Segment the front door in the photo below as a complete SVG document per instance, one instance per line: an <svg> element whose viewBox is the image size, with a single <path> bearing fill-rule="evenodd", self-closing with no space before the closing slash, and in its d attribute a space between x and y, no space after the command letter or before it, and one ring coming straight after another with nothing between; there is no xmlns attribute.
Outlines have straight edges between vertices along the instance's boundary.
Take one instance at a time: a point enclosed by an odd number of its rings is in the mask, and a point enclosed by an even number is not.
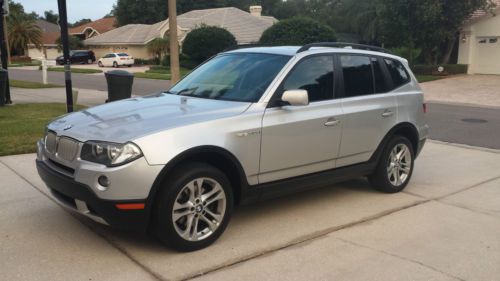
<svg viewBox="0 0 500 281"><path fill-rule="evenodd" d="M310 104L306 106L272 106L266 110L263 119L259 182L261 183L333 169L338 152L341 134L341 126L337 119L342 113L340 101L333 99L334 73L334 60L332 55L306 57L295 65L275 94L273 100L280 99L284 91L301 89L308 91Z"/></svg>

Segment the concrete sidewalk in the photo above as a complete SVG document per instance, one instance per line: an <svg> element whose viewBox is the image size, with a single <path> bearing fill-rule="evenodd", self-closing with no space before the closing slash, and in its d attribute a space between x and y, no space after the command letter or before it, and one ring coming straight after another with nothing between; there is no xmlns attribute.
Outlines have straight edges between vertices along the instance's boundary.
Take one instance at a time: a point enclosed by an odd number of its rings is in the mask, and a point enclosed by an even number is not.
<svg viewBox="0 0 500 281"><path fill-rule="evenodd" d="M417 162L414 177L405 192L391 195L375 192L362 179L244 207L237 210L225 234L211 247L197 252L180 254L165 248L151 238L113 230L85 219L71 215L53 202L44 185L37 175L32 154L4 157L0 158L0 248L0 280L180 280L196 277L209 280L500 280L500 151L429 142Z"/></svg>

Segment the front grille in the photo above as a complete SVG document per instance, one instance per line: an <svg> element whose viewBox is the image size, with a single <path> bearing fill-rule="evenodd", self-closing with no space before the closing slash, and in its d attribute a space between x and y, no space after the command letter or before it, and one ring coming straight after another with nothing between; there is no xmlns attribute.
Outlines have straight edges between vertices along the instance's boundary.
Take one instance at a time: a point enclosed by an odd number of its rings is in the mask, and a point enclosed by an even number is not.
<svg viewBox="0 0 500 281"><path fill-rule="evenodd" d="M52 154L53 154L56 152L57 142L57 138L56 134L52 132L48 132L46 136L45 143L46 151Z"/></svg>
<svg viewBox="0 0 500 281"><path fill-rule="evenodd" d="M57 146L57 156L63 159L68 161L72 161L76 158L78 151L78 142L72 139L64 137L60 137Z"/></svg>

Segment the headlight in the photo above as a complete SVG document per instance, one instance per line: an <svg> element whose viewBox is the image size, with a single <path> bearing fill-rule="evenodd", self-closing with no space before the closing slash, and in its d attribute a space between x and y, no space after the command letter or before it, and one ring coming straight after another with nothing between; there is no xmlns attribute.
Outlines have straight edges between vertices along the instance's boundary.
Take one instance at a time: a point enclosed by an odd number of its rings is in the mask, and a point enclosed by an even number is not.
<svg viewBox="0 0 500 281"><path fill-rule="evenodd" d="M102 142L90 141L83 144L81 155L81 159L92 162L103 164L107 166L116 166L124 164L130 162L139 158L143 155L139 147L132 143L121 144Z"/></svg>

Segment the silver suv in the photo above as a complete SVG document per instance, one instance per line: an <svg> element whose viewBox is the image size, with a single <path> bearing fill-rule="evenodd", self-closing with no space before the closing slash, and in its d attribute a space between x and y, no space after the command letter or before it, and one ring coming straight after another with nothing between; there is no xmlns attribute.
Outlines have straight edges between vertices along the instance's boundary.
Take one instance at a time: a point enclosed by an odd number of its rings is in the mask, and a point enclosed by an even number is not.
<svg viewBox="0 0 500 281"><path fill-rule="evenodd" d="M219 54L196 69L167 92L105 104L60 117L49 124L44 138L38 142L37 169L57 200L65 206L96 221L117 227L150 230L165 244L179 251L192 251L208 246L220 236L228 224L234 206L308 188L328 185L349 178L366 176L373 187L387 193L399 192L409 183L414 167L414 161L424 145L429 130L424 120L425 106L422 92L405 59L388 54L384 50L360 45L324 43L295 47L266 47L238 49Z"/></svg>

